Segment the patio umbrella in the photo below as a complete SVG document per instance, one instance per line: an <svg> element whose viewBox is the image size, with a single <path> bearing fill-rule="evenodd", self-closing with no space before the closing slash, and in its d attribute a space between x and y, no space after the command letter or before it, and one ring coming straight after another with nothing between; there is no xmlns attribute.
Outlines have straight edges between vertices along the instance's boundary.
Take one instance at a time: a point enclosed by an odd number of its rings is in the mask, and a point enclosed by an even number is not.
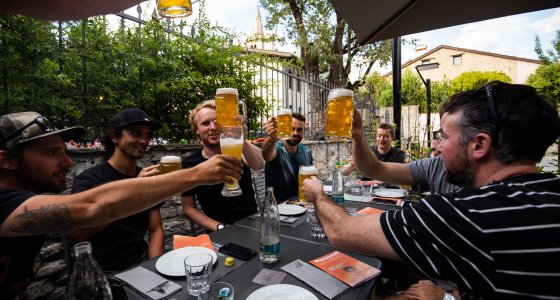
<svg viewBox="0 0 560 300"><path fill-rule="evenodd" d="M468 1L448 0L329 0L335 8L344 18L357 35L360 44L364 44L415 33L457 25L516 14L552 8L560 7L560 0L472 0Z"/></svg>
<svg viewBox="0 0 560 300"><path fill-rule="evenodd" d="M0 13L14 13L45 20L71 20L82 19L90 16L101 15L119 12L143 1L144 0L89 0L87 1L75 0L0 0Z"/></svg>

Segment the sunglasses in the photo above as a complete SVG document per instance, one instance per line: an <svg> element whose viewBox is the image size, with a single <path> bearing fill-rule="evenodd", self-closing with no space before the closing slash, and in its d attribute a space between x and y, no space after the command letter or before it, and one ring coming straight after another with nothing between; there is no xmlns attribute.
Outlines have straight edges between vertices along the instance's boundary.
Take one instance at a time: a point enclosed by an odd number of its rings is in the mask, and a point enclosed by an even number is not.
<svg viewBox="0 0 560 300"><path fill-rule="evenodd" d="M32 125L36 125L44 132L51 132L56 130L56 126L50 120L45 117L41 116L39 116L29 123L12 133L1 141L0 142L0 146L2 146L9 141L16 137L20 134L26 129L32 126Z"/></svg>
<svg viewBox="0 0 560 300"><path fill-rule="evenodd" d="M486 97L489 111L495 125L495 128L493 138L493 147L497 147L499 137L500 129L501 129L500 124L499 118L498 118L492 91L492 86L496 86L503 82L497 81L493 81L482 86L473 92L472 91L471 95L475 95L483 91Z"/></svg>

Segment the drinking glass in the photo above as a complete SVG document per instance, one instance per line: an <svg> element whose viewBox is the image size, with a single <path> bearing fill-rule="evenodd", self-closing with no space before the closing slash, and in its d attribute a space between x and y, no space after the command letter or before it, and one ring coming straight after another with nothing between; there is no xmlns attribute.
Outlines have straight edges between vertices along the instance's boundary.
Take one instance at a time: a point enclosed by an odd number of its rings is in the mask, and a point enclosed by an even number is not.
<svg viewBox="0 0 560 300"><path fill-rule="evenodd" d="M237 159L241 159L242 152L244 139L244 133L243 126L220 126L220 145L222 154L229 155L236 157ZM235 182L232 184L225 183L224 187L221 192L222 195L226 197L233 197L241 195L242 191L240 187L237 179L232 178Z"/></svg>
<svg viewBox="0 0 560 300"><path fill-rule="evenodd" d="M213 260L212 256L207 253L196 253L187 256L184 260L185 274L186 274L187 290L190 295L197 296L206 289L208 289L210 276L212 270Z"/></svg>
<svg viewBox="0 0 560 300"><path fill-rule="evenodd" d="M182 161L181 157L177 156L162 156L160 159L160 164L159 171L160 169L160 174L164 174L180 170L182 166ZM172 200L178 200L180 199L180 195L176 195L172 197Z"/></svg>
<svg viewBox="0 0 560 300"><path fill-rule="evenodd" d="M158 0L157 4L158 12L162 17L172 18L176 18L190 16L192 13L192 5L191 0Z"/></svg>
<svg viewBox="0 0 560 300"><path fill-rule="evenodd" d="M216 91L215 102L216 100L216 122L218 126L231 126L240 125L240 121L234 119L234 116L239 115L239 104L242 108L242 114L246 119L246 106L244 101L238 99L238 93L237 89L233 88L218 88Z"/></svg>
<svg viewBox="0 0 560 300"><path fill-rule="evenodd" d="M326 139L330 141L347 141L351 140L351 133L353 117L353 91L346 89L338 88L330 91L328 97L325 132L326 134Z"/></svg>
<svg viewBox="0 0 560 300"><path fill-rule="evenodd" d="M310 178L313 176L318 176L318 171L316 167L312 165L302 165L299 167L298 180L298 189L299 201L302 202L308 202L305 198L302 191L303 181L308 178Z"/></svg>
<svg viewBox="0 0 560 300"><path fill-rule="evenodd" d="M224 282L215 282L210 284L209 288L205 290L197 296L199 300L213 300L217 299L224 300L234 300L234 289L232 285L228 283Z"/></svg>
<svg viewBox="0 0 560 300"><path fill-rule="evenodd" d="M277 115L277 137L283 139L290 139L292 136L292 111L289 109L279 109Z"/></svg>

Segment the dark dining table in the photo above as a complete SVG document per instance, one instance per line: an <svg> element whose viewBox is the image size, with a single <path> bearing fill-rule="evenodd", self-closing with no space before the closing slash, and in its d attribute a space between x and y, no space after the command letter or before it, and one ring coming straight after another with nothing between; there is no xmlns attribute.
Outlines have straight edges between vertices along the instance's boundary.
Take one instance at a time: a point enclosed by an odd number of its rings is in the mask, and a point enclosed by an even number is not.
<svg viewBox="0 0 560 300"><path fill-rule="evenodd" d="M215 280L230 283L235 289L235 299L246 299L252 292L264 286L252 282L253 278L263 269L269 269L282 272L281 267L297 259L309 261L329 253L336 249L330 245L315 243L304 239L296 238L281 234L280 238L281 246L279 262L273 265L263 264L257 255L245 262L240 266L224 276ZM256 250L259 246L259 229L235 224L210 234L211 239L213 243L223 244L231 242ZM335 299L367 299L372 291L377 279L376 278L357 287L349 289ZM196 297L190 296L185 289L186 283L186 277L173 277L162 275L164 277L184 287L168 299L196 299ZM328 299L314 289L290 274L287 274L281 284L290 284L302 287L314 294L319 299ZM379 269L381 268L381 263L377 258L343 250L338 250ZM143 262L140 266L157 273L155 265L157 258ZM126 286L128 299L145 299L144 297ZM220 268L217 264L224 264L223 256L220 255L214 269Z"/></svg>

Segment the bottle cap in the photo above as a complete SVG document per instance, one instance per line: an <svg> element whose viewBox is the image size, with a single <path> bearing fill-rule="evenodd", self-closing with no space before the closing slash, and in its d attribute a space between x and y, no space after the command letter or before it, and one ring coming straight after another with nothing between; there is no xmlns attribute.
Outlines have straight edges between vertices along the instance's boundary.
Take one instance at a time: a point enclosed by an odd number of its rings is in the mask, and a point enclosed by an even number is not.
<svg viewBox="0 0 560 300"><path fill-rule="evenodd" d="M234 259L233 257L229 256L225 259L224 265L229 267L234 265L235 264Z"/></svg>

